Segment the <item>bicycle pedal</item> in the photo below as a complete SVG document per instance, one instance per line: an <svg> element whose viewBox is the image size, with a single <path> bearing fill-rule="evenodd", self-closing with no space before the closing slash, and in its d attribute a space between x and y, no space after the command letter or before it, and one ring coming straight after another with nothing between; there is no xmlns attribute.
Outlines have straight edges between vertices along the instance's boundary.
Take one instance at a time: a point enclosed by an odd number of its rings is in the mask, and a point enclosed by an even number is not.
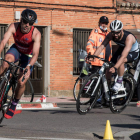
<svg viewBox="0 0 140 140"><path fill-rule="evenodd" d="M10 101L10 98L7 98L7 101Z"/></svg>
<svg viewBox="0 0 140 140"><path fill-rule="evenodd" d="M127 89L122 87L117 91L116 91L113 89L112 88L110 89L113 94L117 94L121 91L125 91Z"/></svg>
<svg viewBox="0 0 140 140"><path fill-rule="evenodd" d="M4 104L2 109L4 112L5 114L8 108L8 104Z"/></svg>
<svg viewBox="0 0 140 140"><path fill-rule="evenodd" d="M122 87L117 91L120 92L118 91L123 91L127 89Z"/></svg>

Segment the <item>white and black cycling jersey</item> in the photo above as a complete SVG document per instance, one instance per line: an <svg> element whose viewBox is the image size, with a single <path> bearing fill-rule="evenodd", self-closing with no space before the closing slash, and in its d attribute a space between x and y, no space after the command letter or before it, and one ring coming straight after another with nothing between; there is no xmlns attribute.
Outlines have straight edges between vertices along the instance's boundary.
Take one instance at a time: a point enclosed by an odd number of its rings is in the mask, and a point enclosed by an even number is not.
<svg viewBox="0 0 140 140"><path fill-rule="evenodd" d="M120 40L115 40L114 38L112 39L115 43L121 47L123 47L124 49L125 45L125 42L128 35L131 34L136 38L131 32L124 30L123 29L124 33L123 38ZM138 43L136 39L136 42L133 44L131 49L130 52L138 52L139 51L138 47Z"/></svg>

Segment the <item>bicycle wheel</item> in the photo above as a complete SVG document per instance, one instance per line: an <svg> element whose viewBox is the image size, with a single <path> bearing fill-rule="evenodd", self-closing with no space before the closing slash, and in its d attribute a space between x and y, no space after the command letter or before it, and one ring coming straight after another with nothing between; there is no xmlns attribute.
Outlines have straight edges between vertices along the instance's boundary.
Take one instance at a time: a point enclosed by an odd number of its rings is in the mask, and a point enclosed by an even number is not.
<svg viewBox="0 0 140 140"><path fill-rule="evenodd" d="M97 74L92 74L91 76L87 78L87 79L84 83L81 89L80 88L80 92L79 92L76 104L77 112L82 115L85 115L95 104L100 94L101 88L101 84L99 80L97 79L99 79L99 75Z"/></svg>
<svg viewBox="0 0 140 140"><path fill-rule="evenodd" d="M114 113L121 113L127 106L131 100L133 96L135 86L135 82L132 75L128 74L124 74L123 79L123 86L124 86L122 90L119 91L117 95L113 95L113 93L111 93L112 95L111 94L110 105L110 110Z"/></svg>
<svg viewBox="0 0 140 140"><path fill-rule="evenodd" d="M0 123L1 123L4 117L4 113L3 106L5 104L6 100L4 97L4 93L5 93L7 85L7 80L4 76L3 79L0 80Z"/></svg>
<svg viewBox="0 0 140 140"><path fill-rule="evenodd" d="M74 83L73 94L75 101L77 100L78 94L82 86L85 81L85 79L78 77L76 80L75 85Z"/></svg>
<svg viewBox="0 0 140 140"><path fill-rule="evenodd" d="M25 98L24 101L28 102L28 101L33 102L34 96L34 91L31 81L28 79L25 86L24 96L27 97L27 100Z"/></svg>

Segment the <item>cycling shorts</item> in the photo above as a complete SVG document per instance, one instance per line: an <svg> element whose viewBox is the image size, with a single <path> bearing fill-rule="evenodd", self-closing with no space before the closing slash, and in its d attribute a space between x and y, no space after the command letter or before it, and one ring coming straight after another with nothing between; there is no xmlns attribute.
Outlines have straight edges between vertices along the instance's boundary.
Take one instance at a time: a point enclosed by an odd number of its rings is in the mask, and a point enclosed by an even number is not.
<svg viewBox="0 0 140 140"><path fill-rule="evenodd" d="M139 49L135 51L133 51L128 53L127 58L127 62L125 63L130 63L138 59L139 57ZM123 52L123 48L119 47L121 48L118 48L118 49L114 54L111 60L114 64L116 64L118 57L121 56L122 52Z"/></svg>
<svg viewBox="0 0 140 140"><path fill-rule="evenodd" d="M17 49L15 44L13 44L10 48L6 53L6 54L10 54L14 56L15 58L15 62L19 61L20 58L21 62L20 61L21 65L19 65L23 68L24 68L29 64L32 57L27 56L29 55L24 54L19 52L18 49ZM30 68L30 75L33 69L33 66L31 70ZM30 55L32 56L32 54Z"/></svg>

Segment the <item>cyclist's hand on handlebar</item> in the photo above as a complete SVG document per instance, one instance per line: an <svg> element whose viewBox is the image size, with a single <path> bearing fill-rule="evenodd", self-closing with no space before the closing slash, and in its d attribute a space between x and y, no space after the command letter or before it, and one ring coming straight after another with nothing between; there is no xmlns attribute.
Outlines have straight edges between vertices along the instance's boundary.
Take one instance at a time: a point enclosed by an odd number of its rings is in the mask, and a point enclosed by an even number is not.
<svg viewBox="0 0 140 140"><path fill-rule="evenodd" d="M92 58L88 58L86 57L85 59L88 64L89 64L93 61L95 60Z"/></svg>
<svg viewBox="0 0 140 140"><path fill-rule="evenodd" d="M86 62L90 64L90 63L95 61L96 58L90 57L91 53L90 51L88 55L88 56L85 58Z"/></svg>
<svg viewBox="0 0 140 140"><path fill-rule="evenodd" d="M111 67L109 70L109 72L113 73L117 72L115 68L116 67Z"/></svg>
<svg viewBox="0 0 140 140"><path fill-rule="evenodd" d="M26 69L27 71L24 76L25 79L28 79L30 75L30 67L28 66L24 69L23 74Z"/></svg>

